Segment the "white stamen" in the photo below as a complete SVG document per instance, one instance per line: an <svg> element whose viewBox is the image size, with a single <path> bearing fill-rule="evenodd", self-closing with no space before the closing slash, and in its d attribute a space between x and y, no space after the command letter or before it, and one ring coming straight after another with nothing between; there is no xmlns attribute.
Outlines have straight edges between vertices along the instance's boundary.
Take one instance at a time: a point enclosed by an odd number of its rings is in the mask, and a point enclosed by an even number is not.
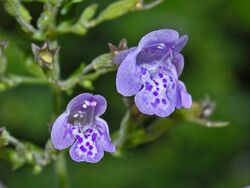
<svg viewBox="0 0 250 188"><path fill-rule="evenodd" d="M77 113L72 116L75 118L76 118L80 115Z"/></svg>
<svg viewBox="0 0 250 188"><path fill-rule="evenodd" d="M96 101L92 101L91 103L91 107L92 105L93 107L97 105Z"/></svg>
<svg viewBox="0 0 250 188"><path fill-rule="evenodd" d="M85 104L88 106L90 106L90 102L87 100L86 99Z"/></svg>
<svg viewBox="0 0 250 188"><path fill-rule="evenodd" d="M167 46L163 43L160 44L156 47L159 49L163 49Z"/></svg>
<svg viewBox="0 0 250 188"><path fill-rule="evenodd" d="M87 105L85 103L81 106L85 109L87 108Z"/></svg>

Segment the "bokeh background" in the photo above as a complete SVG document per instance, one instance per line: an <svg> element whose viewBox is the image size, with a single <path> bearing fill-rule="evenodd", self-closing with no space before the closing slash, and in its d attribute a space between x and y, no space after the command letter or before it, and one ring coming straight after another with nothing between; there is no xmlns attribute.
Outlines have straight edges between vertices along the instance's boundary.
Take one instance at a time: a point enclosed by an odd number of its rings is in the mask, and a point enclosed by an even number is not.
<svg viewBox="0 0 250 188"><path fill-rule="evenodd" d="M193 124L184 122L172 128L162 137L158 141L130 150L124 158L118 159L106 154L103 160L96 165L84 163L80 164L74 162L67 156L68 175L72 187L147 188L169 187L178 188L200 188L238 188L250 185L250 81L250 0L211 0L207 1L193 0L167 0L152 10L131 13L112 21L105 22L90 30L86 36L64 35L59 38L62 73L62 77L66 77L79 66L80 62L89 62L98 55L108 52L107 42L117 44L121 38L126 37L130 47L137 44L140 38L148 32L163 28L171 28L189 36L189 41L183 52L186 61L185 70L181 78L186 84L194 99L198 101L208 95L218 104L213 119L225 120L230 121L230 126L223 128L206 128ZM48 127L51 122L50 118L52 105L51 91L45 86L22 85L16 88L0 93L0 124L5 127L18 138L32 141L42 147L49 137ZM10 45L6 51L9 62L8 71L23 74L27 72L23 62L26 54L31 53L30 44L32 40L21 31L15 20L11 17L0 6L0 39L6 39L10 41ZM15 171L11 170L10 164L0 160L0 181L9 188L57 187L57 178L54 172L54 165L50 164L38 175L32 175L30 167L24 167ZM104 117L110 125L111 132L117 130L121 119L125 111L121 98L117 93L115 87L115 73L110 73L102 77L94 83L97 93L104 95L109 102L109 107ZM41 10L41 4L31 3L28 7L35 19ZM97 0L101 10L113 0ZM92 2L91 0L87 0L76 7L76 12ZM86 90L78 88L74 94L75 95ZM65 96L65 104L71 97Z"/></svg>

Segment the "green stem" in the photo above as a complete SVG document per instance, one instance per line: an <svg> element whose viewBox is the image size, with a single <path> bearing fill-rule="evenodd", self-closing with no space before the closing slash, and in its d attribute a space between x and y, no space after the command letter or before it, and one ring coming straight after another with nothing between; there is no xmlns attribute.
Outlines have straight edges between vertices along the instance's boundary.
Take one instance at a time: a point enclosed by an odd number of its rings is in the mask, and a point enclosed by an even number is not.
<svg viewBox="0 0 250 188"><path fill-rule="evenodd" d="M59 188L68 188L69 186L67 175L67 170L65 157L63 153L62 153L55 162L55 171L58 177L59 183ZM58 116L61 112L62 102L62 98L60 89L57 85L53 85L52 87L53 91L53 100L54 104L53 115L53 119Z"/></svg>
<svg viewBox="0 0 250 188"><path fill-rule="evenodd" d="M59 188L68 188L69 186L68 182L67 173L66 162L64 153L62 153L58 158L55 164L55 167L56 173L59 179Z"/></svg>

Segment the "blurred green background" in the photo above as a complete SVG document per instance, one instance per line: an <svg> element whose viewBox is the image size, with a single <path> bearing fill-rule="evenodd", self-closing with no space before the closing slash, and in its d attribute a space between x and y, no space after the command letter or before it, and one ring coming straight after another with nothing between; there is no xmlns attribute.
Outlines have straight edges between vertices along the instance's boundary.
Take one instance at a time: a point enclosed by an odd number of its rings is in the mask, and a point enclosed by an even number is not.
<svg viewBox="0 0 250 188"><path fill-rule="evenodd" d="M99 164L75 163L67 156L68 175L72 187L84 187L135 188L139 187L148 188L168 187L179 188L194 188L198 187L207 188L236 188L250 185L250 81L250 0L211 0L207 1L195 0L165 0L162 4L151 10L131 13L112 21L105 22L90 30L86 36L64 35L59 37L62 73L62 77L66 77L83 62L88 63L98 55L108 52L107 42L117 44L121 38L126 37L130 47L136 45L141 37L151 31L163 28L171 28L189 36L189 41L183 52L185 59L185 71L181 77L195 100L200 100L207 94L218 104L213 118L230 121L230 126L223 128L206 128L185 122L171 129L162 137L158 141L130 150L126 157L118 159L107 154ZM37 86L23 85L16 88L0 93L0 125L5 127L18 138L32 141L42 147L49 137L48 127L52 122L50 115L52 106L51 90L44 86ZM30 44L32 40L20 30L19 24L0 7L0 39L6 39L10 41L10 45L6 50L9 63L8 71L25 74L27 72L23 63L26 54L31 53ZM50 164L38 175L32 175L30 167L25 167L13 172L9 163L0 160L0 181L9 188L57 187L57 178L54 172L54 165ZM95 92L105 96L109 103L108 109L104 117L109 124L112 132L118 129L120 121L125 111L121 98L117 93L115 87L115 73L111 73L102 77L94 83L96 88ZM41 4L37 3L32 3L27 6L35 19L42 9ZM77 6L75 11L79 12L84 7L94 1L86 0L85 2ZM113 0L99 0L100 10L109 4ZM74 95L85 91L79 87ZM65 96L65 103L70 100L70 96Z"/></svg>

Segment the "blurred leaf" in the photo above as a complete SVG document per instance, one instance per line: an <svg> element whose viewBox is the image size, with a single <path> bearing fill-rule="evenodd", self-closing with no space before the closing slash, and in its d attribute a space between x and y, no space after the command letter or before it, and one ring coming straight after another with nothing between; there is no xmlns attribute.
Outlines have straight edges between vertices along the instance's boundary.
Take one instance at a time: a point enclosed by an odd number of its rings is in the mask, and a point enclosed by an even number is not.
<svg viewBox="0 0 250 188"><path fill-rule="evenodd" d="M2 42L0 39L0 76L4 75L5 72L7 67L7 60L4 53L4 49L8 46L8 41L3 40Z"/></svg>
<svg viewBox="0 0 250 188"><path fill-rule="evenodd" d="M196 119L191 119L190 122L198 124L198 125L210 128L217 128L224 127L229 125L229 122L223 121L214 121L198 118Z"/></svg>
<svg viewBox="0 0 250 188"><path fill-rule="evenodd" d="M25 65L27 66L27 70L30 71L28 72L35 76L39 77L43 77L44 79L44 74L42 70L34 60L34 58L28 57L25 61Z"/></svg>
<svg viewBox="0 0 250 188"><path fill-rule="evenodd" d="M68 13L68 12L72 6L73 5L77 3L83 2L83 0L69 0L71 1L67 1L63 7L60 12L60 14L64 15Z"/></svg>
<svg viewBox="0 0 250 188"><path fill-rule="evenodd" d="M9 141L9 137L10 135L9 134L3 126L1 129L0 127L0 147L8 145Z"/></svg>
<svg viewBox="0 0 250 188"><path fill-rule="evenodd" d="M31 32L35 32L36 30L30 23L30 22L32 18L28 10L21 4L19 0L5 0L4 3L5 10L11 15L16 18L16 19L21 26L22 26L25 31Z"/></svg>
<svg viewBox="0 0 250 188"><path fill-rule="evenodd" d="M98 5L97 4L93 4L89 6L85 9L84 10L81 15L77 23L78 24L82 24L80 25L86 26L91 18L93 18L94 15L98 7Z"/></svg>
<svg viewBox="0 0 250 188"><path fill-rule="evenodd" d="M44 3L48 1L46 0L21 0L21 2L43 2Z"/></svg>
<svg viewBox="0 0 250 188"><path fill-rule="evenodd" d="M141 144L151 142L157 139L164 134L165 134L168 129L172 126L177 124L177 121L174 120L169 118L161 118L159 119L158 119L149 125L145 128L141 128L131 133L126 141L124 146L128 148L135 147Z"/></svg>
<svg viewBox="0 0 250 188"><path fill-rule="evenodd" d="M82 80L84 81L80 81L78 84L84 88L91 90L95 90L94 89L93 83L89 80Z"/></svg>
<svg viewBox="0 0 250 188"><path fill-rule="evenodd" d="M57 26L57 31L61 33L74 33L79 35L83 35L87 32L87 28L88 28L90 23L89 23L91 18L93 17L97 9L97 4L92 4L83 10L78 20L74 24L72 20L68 21L65 21L59 24L58 28Z"/></svg>
<svg viewBox="0 0 250 188"><path fill-rule="evenodd" d="M25 164L25 160L20 154L20 152L16 152L16 151L12 149L8 149L7 152L7 156L8 162L9 160L12 165L13 170L15 170L21 167Z"/></svg>
<svg viewBox="0 0 250 188"><path fill-rule="evenodd" d="M93 68L93 69L98 70L96 69L101 69L112 68L113 66L112 62L111 60L112 56L109 52L108 54L104 54L99 56L93 60L91 64Z"/></svg>
<svg viewBox="0 0 250 188"><path fill-rule="evenodd" d="M114 19L123 15L129 12L130 11L134 10L138 2L139 4L140 0L121 0L116 2L115 2L110 5L104 10L102 11L96 19L95 22L95 24L97 24L103 21L108 20Z"/></svg>

